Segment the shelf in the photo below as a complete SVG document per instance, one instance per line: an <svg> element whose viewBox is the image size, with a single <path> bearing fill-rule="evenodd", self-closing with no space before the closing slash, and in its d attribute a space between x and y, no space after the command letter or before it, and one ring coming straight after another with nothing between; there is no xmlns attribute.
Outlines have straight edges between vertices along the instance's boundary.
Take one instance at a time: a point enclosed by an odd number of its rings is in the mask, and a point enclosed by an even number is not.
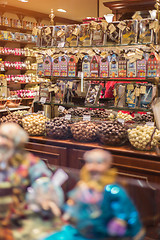
<svg viewBox="0 0 160 240"><path fill-rule="evenodd" d="M0 42L7 43L17 43L25 45L36 45L36 43L34 42L21 41L9 40L4 40L0 39Z"/></svg>
<svg viewBox="0 0 160 240"><path fill-rule="evenodd" d="M8 108L8 110L4 109L0 109L0 113L5 112L9 111L7 110L12 111L23 110L27 110L31 108L28 106L20 106L17 108Z"/></svg>
<svg viewBox="0 0 160 240"><path fill-rule="evenodd" d="M122 110L123 111L138 112L149 112L153 110L149 108L150 109L144 108L136 108L120 107L113 107L115 106L110 107L103 105L78 105L68 104L64 104L54 103L55 106L61 106L69 108L74 108L78 107L87 108L92 108L96 109L94 108L103 109L113 110L117 111L118 109L118 111Z"/></svg>
<svg viewBox="0 0 160 240"><path fill-rule="evenodd" d="M2 25L0 25L0 30L13 30L15 33L15 29L17 31L24 32L22 33L28 32L32 33L32 30L31 29L27 29L19 27L14 27Z"/></svg>
<svg viewBox="0 0 160 240"><path fill-rule="evenodd" d="M82 79L85 81L112 81L127 82L150 82L152 83L156 81L156 80L153 76L153 78L148 77L144 78L102 78L100 77L94 78L89 77L87 78ZM81 80L81 78L77 77L62 77L56 76L58 77L52 76L40 76L38 77L44 78L48 78L54 80L54 79L57 80Z"/></svg>
<svg viewBox="0 0 160 240"><path fill-rule="evenodd" d="M65 49L63 50L67 49L71 49L78 48L82 49L87 48L112 48L111 51L114 48L118 48L116 47L123 48L135 48L133 47L138 48L136 47L143 48L143 50L145 45L148 48L150 48L150 44L151 44L156 47L160 45L156 44L152 44L152 43L145 44L147 43L135 43L133 44L114 44L104 45L94 46L96 45L88 46L72 46L66 47L68 46L60 47L56 46L50 47L36 47L34 48L38 50L39 49L45 50L46 48L46 50L49 49L61 49L59 50Z"/></svg>
<svg viewBox="0 0 160 240"><path fill-rule="evenodd" d="M23 100L34 100L34 98L20 98Z"/></svg>
<svg viewBox="0 0 160 240"><path fill-rule="evenodd" d="M11 84L15 85L18 84L16 85L20 84L22 85L31 84L35 84L46 83L44 82L7 82L7 84Z"/></svg>

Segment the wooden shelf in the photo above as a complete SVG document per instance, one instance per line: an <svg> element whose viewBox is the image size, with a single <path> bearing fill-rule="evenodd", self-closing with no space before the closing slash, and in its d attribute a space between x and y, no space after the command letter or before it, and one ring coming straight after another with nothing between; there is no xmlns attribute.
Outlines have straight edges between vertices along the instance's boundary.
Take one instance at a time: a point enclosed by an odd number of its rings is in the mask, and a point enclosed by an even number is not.
<svg viewBox="0 0 160 240"><path fill-rule="evenodd" d="M32 30L30 29L21 28L17 27L6 26L4 25L0 25L0 30L11 30L9 31L13 30L15 33L15 31L25 33L27 32L32 33Z"/></svg>
<svg viewBox="0 0 160 240"><path fill-rule="evenodd" d="M25 46L26 45L36 45L36 43L34 42L21 41L9 40L4 40L0 39L1 44L2 43L7 43L5 44L10 43L18 43Z"/></svg>

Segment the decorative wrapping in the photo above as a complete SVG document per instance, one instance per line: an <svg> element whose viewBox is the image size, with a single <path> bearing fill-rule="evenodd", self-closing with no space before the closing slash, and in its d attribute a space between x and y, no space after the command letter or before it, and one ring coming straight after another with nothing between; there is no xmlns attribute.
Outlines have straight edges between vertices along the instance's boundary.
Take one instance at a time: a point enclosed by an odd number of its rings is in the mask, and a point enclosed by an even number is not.
<svg viewBox="0 0 160 240"><path fill-rule="evenodd" d="M65 46L71 46L69 47L73 46L77 46L78 44L78 38L80 31L79 25L69 25L67 26L66 27L66 36L65 34L66 38L66 42Z"/></svg>
<svg viewBox="0 0 160 240"><path fill-rule="evenodd" d="M123 29L121 26L122 31L121 29L121 44L129 44L133 43L131 44L137 43L137 37L138 31L137 33L138 28L138 24L137 20L127 20L122 22L121 21L121 25L123 25Z"/></svg>

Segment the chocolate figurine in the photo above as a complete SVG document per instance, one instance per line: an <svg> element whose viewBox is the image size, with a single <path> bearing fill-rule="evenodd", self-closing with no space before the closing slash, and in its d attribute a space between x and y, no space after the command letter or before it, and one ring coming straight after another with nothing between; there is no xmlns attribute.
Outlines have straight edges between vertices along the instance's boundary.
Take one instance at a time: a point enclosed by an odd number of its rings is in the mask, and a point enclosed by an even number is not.
<svg viewBox="0 0 160 240"><path fill-rule="evenodd" d="M28 188L33 191L28 191L28 200L31 205L35 207L37 212L37 206L40 210L48 212L52 209L55 215L60 215L60 205L63 200L63 193L60 188L54 188L52 182L51 183L52 174L43 161L29 153L24 150L24 146L28 140L28 136L26 132L18 125L14 123L5 123L0 126L0 240L13 240L12 223L18 222L21 217L24 216L26 205L25 196ZM45 194L37 195L37 198L32 199L34 191L36 193L47 193ZM61 195L60 199L57 198Z"/></svg>
<svg viewBox="0 0 160 240"><path fill-rule="evenodd" d="M61 231L49 236L44 240L61 240L59 239L68 240L89 240L93 239L97 240L102 239L110 239L113 237L116 239L124 237L140 240L144 239L145 232L140 221L139 215L131 200L123 188L115 182L117 173L114 168L110 168L112 163L112 157L110 153L106 151L98 149L94 149L85 153L84 156L85 164L80 173L80 180L75 187L69 194L69 199L64 208L65 212L62 218L66 221L68 221L73 225L65 225Z"/></svg>

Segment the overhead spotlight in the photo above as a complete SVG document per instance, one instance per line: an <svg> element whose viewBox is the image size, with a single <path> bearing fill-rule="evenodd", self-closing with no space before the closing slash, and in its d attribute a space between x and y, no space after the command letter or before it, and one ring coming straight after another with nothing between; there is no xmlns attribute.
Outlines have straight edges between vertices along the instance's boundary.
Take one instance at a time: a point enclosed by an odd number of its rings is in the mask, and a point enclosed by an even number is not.
<svg viewBox="0 0 160 240"><path fill-rule="evenodd" d="M57 9L57 11L62 12L64 12L65 14L66 10L62 9Z"/></svg>

